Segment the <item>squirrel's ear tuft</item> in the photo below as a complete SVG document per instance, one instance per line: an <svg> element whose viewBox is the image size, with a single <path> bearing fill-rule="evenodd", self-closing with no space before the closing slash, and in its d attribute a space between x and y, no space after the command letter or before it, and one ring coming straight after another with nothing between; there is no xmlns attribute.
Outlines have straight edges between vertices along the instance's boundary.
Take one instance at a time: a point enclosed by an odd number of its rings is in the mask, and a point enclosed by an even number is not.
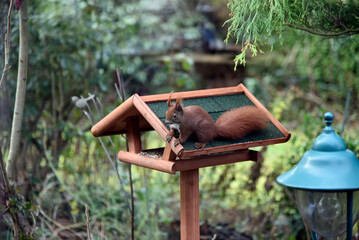
<svg viewBox="0 0 359 240"><path fill-rule="evenodd" d="M167 106L170 107L171 105L171 98L173 93L173 89L170 94L167 102Z"/></svg>
<svg viewBox="0 0 359 240"><path fill-rule="evenodd" d="M180 97L176 99L176 104L182 104L182 98Z"/></svg>
<svg viewBox="0 0 359 240"><path fill-rule="evenodd" d="M175 107L176 111L181 112L183 111L183 108L181 103L182 101L182 100L181 98L179 102L177 98L176 103L176 109Z"/></svg>

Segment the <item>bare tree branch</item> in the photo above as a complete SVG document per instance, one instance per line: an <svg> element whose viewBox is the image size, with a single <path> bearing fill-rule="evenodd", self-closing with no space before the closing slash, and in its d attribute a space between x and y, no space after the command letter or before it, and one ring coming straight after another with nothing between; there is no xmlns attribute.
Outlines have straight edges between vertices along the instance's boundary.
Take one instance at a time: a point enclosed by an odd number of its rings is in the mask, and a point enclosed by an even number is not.
<svg viewBox="0 0 359 240"><path fill-rule="evenodd" d="M0 90L6 78L6 74L10 67L9 65L9 61L10 43L10 38L11 16L13 5L13 1L15 0L11 0L10 3L10 4L7 17L7 31L5 37L5 63L3 71L0 82Z"/></svg>
<svg viewBox="0 0 359 240"><path fill-rule="evenodd" d="M335 32L329 33L315 31L311 29L298 26L293 25L293 24L288 23L284 25L295 29L296 29L308 32L312 34L313 34L326 37L337 37L345 35L350 35L359 34L359 29L348 29L344 31L339 32Z"/></svg>
<svg viewBox="0 0 359 240"><path fill-rule="evenodd" d="M5 169L5 165L3 161L3 158L1 150L1 145L0 148L0 169L3 176L5 187L5 189L9 194L10 186L7 175Z"/></svg>
<svg viewBox="0 0 359 240"><path fill-rule="evenodd" d="M87 230L87 238L88 240L92 240L91 229L90 224L90 220L88 208L88 205L85 205L86 222Z"/></svg>

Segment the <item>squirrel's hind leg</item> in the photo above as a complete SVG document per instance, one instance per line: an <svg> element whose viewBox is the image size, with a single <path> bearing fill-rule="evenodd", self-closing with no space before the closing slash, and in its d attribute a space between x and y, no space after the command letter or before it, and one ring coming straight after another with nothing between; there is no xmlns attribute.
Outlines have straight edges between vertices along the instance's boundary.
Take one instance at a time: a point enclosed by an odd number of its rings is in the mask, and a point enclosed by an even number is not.
<svg viewBox="0 0 359 240"><path fill-rule="evenodd" d="M207 143L208 142L205 143L197 142L194 144L195 148L199 149L203 149Z"/></svg>
<svg viewBox="0 0 359 240"><path fill-rule="evenodd" d="M195 143L195 148L199 149L203 149L207 143L215 137L215 126L212 120L208 121L202 121L198 124L198 128L196 130L196 137L198 142Z"/></svg>

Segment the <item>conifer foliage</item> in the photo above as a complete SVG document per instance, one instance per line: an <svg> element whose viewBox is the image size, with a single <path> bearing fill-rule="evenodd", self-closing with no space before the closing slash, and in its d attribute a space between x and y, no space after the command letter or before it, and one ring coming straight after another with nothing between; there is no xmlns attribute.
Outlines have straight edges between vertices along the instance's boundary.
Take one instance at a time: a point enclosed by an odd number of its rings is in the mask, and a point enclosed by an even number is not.
<svg viewBox="0 0 359 240"><path fill-rule="evenodd" d="M309 1L285 0L268 0L264 1L260 0L229 0L228 7L231 11L230 18L225 22L230 24L225 42L227 42L234 38L235 43L242 45L241 53L234 60L237 67L237 63L245 65L246 61L246 54L249 50L255 57L258 53L263 53L262 48L267 44L273 48L273 44L279 40L280 45L285 40L284 33L286 28L292 28L328 38L348 37L348 36L359 33L359 0L353 0L344 1L338 0L327 0L321 1L317 0Z"/></svg>

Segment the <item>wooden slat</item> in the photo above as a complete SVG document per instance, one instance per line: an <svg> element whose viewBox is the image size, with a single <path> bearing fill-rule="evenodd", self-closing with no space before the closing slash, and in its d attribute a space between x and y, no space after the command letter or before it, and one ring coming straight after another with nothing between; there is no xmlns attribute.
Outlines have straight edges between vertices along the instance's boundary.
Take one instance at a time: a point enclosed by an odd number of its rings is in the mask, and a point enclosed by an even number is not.
<svg viewBox="0 0 359 240"><path fill-rule="evenodd" d="M175 172L173 168L175 162L161 160L157 158L152 158L124 151L120 151L118 154L118 159L123 162L125 162L139 166L156 170L168 173L174 174Z"/></svg>
<svg viewBox="0 0 359 240"><path fill-rule="evenodd" d="M143 100L136 94L134 94L133 97L133 103L136 108L142 115L159 134L162 138L164 141L169 131L166 127L161 121L153 112ZM176 146L174 146L174 139L173 137L169 143L169 144L171 148L177 156L181 156L183 152L183 146L180 144Z"/></svg>
<svg viewBox="0 0 359 240"><path fill-rule="evenodd" d="M191 91L181 92L175 92L172 94L172 98L175 99L180 96L183 99L187 99L205 97L229 95L243 92L242 88L238 85L239 86L222 88L208 89ZM165 93L167 94L161 94L145 96L141 96L141 98L144 102L148 103L161 101L165 101L169 98L169 93Z"/></svg>
<svg viewBox="0 0 359 240"><path fill-rule="evenodd" d="M110 113L91 128L91 131L94 136L97 137L113 134L111 133L119 131L118 127L122 120L123 120L128 117L128 113L133 111L134 110L133 101L133 95Z"/></svg>
<svg viewBox="0 0 359 240"><path fill-rule="evenodd" d="M163 154L162 159L165 160L169 161L170 160L174 160L176 159L176 155L172 150L169 144L170 143L166 143Z"/></svg>
<svg viewBox="0 0 359 240"><path fill-rule="evenodd" d="M140 153L142 149L141 144L141 139L139 125L139 121L138 117L131 117L126 120L127 126L127 138L129 150L129 152L134 153Z"/></svg>
<svg viewBox="0 0 359 240"><path fill-rule="evenodd" d="M174 171L184 171L201 168L205 167L214 166L233 163L251 160L256 161L261 158L261 153L257 151L249 150L242 150L226 154L221 154L209 156L200 157L188 159L184 159L175 161Z"/></svg>
<svg viewBox="0 0 359 240"><path fill-rule="evenodd" d="M181 205L180 210L180 214L181 222L180 220L181 236L181 240L200 240L199 210L199 169L184 171L180 173L180 203Z"/></svg>
<svg viewBox="0 0 359 240"><path fill-rule="evenodd" d="M254 95L242 84L240 84L239 87L241 87L243 90L246 96L262 111L263 111L268 118L286 137L290 136L289 132L285 129L277 119L260 103L258 99L256 99ZM288 139L289 141L289 138Z"/></svg>
<svg viewBox="0 0 359 240"><path fill-rule="evenodd" d="M208 148L197 150L192 150L184 151L181 157L182 158L189 158L197 156L202 156L215 153L223 152L227 152L239 150L246 149L253 147L264 146L274 144L287 142L290 138L290 134L287 136L282 138L278 138L265 140L256 141L252 142L235 144Z"/></svg>
<svg viewBox="0 0 359 240"><path fill-rule="evenodd" d="M257 151L250 150L242 150L225 154L221 154L195 158L178 160L173 161L163 160L159 158L153 158L129 152L123 151L119 151L118 156L119 160L125 162L139 166L173 174L179 171L185 171L207 167L220 165L233 163L245 161L258 161L261 157L261 153Z"/></svg>

